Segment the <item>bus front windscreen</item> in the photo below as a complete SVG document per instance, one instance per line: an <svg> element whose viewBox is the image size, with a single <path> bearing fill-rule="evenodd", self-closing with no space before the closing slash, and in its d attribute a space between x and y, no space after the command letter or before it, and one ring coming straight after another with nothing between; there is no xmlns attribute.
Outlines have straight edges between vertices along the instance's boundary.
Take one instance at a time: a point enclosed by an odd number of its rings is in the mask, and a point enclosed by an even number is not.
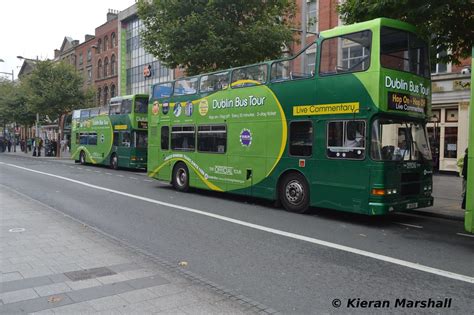
<svg viewBox="0 0 474 315"><path fill-rule="evenodd" d="M409 32L387 27L382 27L381 32L381 44L380 55L381 65L386 68L407 72L427 78L430 78L430 65L428 56L429 52L427 43L414 34Z"/></svg>
<svg viewBox="0 0 474 315"><path fill-rule="evenodd" d="M135 101L135 113L147 113L148 103L148 99L146 98L136 98Z"/></svg>
<svg viewBox="0 0 474 315"><path fill-rule="evenodd" d="M426 131L424 125L419 122L404 120L399 120L383 118L377 118L372 124L371 147L371 156L373 160L388 161L404 161L431 160L432 158Z"/></svg>

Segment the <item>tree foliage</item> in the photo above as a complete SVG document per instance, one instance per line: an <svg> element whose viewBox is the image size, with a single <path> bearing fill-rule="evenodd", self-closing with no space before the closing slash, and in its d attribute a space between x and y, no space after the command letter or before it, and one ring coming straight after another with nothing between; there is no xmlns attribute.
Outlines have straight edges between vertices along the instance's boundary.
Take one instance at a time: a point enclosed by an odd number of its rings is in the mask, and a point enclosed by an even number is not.
<svg viewBox="0 0 474 315"><path fill-rule="evenodd" d="M90 93L83 90L83 79L75 70L71 65L61 62L48 61L37 61L34 71L23 79L25 87L26 95L30 108L34 111L44 115L48 115L53 120L58 119L62 114L66 114L74 109L91 106L92 101Z"/></svg>
<svg viewBox="0 0 474 315"><path fill-rule="evenodd" d="M290 25L290 21L295 12L295 5L294 0L260 0L256 1L240 0L190 0L186 1L174 0L139 0L138 5L138 13L146 28L140 35L145 49L163 62L167 67L174 68L180 66L184 68L188 75L228 68L280 57L283 45L288 44L293 40Z"/></svg>
<svg viewBox="0 0 474 315"><path fill-rule="evenodd" d="M347 23L354 23L380 17L387 17L402 20L415 25L422 35L431 39L432 50L437 53L444 51L450 52L447 56L438 58L437 62L451 62L457 64L463 59L471 55L471 49L474 43L474 17L473 19L474 6L472 0L453 0L447 1L443 0L421 1L399 0L348 0L339 5L339 12L343 15L343 20Z"/></svg>
<svg viewBox="0 0 474 315"><path fill-rule="evenodd" d="M32 125L35 120L35 114L28 106L24 85L17 83L19 82L4 81L0 81L0 122L4 125L10 123L16 123L22 125Z"/></svg>

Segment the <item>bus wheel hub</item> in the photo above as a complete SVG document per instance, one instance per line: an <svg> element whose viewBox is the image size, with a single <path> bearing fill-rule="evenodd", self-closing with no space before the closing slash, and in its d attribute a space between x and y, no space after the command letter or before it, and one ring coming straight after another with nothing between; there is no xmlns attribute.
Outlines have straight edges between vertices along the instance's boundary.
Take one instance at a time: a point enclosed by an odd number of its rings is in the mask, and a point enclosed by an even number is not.
<svg viewBox="0 0 474 315"><path fill-rule="evenodd" d="M300 203L303 198L304 192L303 186L297 181L292 181L287 184L286 191L286 196L288 201L294 204Z"/></svg>

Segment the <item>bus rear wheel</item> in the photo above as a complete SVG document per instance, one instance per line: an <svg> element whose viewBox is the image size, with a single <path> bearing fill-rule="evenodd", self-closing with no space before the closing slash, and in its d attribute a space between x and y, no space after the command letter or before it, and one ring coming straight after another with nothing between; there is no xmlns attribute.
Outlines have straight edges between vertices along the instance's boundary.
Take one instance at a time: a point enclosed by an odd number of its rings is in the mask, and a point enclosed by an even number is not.
<svg viewBox="0 0 474 315"><path fill-rule="evenodd" d="M300 213L304 213L308 211L309 205L309 186L304 176L299 173L292 173L286 174L280 182L279 193L280 200L286 210L291 212Z"/></svg>
<svg viewBox="0 0 474 315"><path fill-rule="evenodd" d="M85 152L83 151L80 152L79 160L80 164L85 165L86 163L86 161Z"/></svg>
<svg viewBox="0 0 474 315"><path fill-rule="evenodd" d="M112 154L110 162L110 166L112 169L117 170L118 168L118 158L116 154Z"/></svg>
<svg viewBox="0 0 474 315"><path fill-rule="evenodd" d="M185 163L181 162L180 162L175 165L175 166L173 170L172 179L172 184L175 189L182 192L185 192L189 190L189 171Z"/></svg>

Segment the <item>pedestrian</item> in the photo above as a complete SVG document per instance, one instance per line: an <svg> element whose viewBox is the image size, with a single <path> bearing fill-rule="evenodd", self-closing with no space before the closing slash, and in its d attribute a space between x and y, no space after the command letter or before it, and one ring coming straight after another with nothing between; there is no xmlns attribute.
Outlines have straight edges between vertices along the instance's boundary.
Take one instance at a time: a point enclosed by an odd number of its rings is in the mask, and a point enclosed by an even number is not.
<svg viewBox="0 0 474 315"><path fill-rule="evenodd" d="M466 205L467 185L467 179L468 159L468 148L466 148L465 153L465 155L463 161L463 165L461 174L463 178L463 182L462 189L463 190L462 197L462 209L466 209Z"/></svg>
<svg viewBox="0 0 474 315"><path fill-rule="evenodd" d="M4 152L4 142L2 138L0 138L0 152Z"/></svg>
<svg viewBox="0 0 474 315"><path fill-rule="evenodd" d="M43 139L40 137L38 141L39 142L38 147L38 155L36 155L40 157L41 155L41 151L43 147Z"/></svg>
<svg viewBox="0 0 474 315"><path fill-rule="evenodd" d="M31 138L28 138L26 141L27 148L28 152L31 152L32 148L32 142L33 142Z"/></svg>
<svg viewBox="0 0 474 315"><path fill-rule="evenodd" d="M61 152L65 152L67 147L67 143L66 139L63 138L60 142L61 150Z"/></svg>
<svg viewBox="0 0 474 315"><path fill-rule="evenodd" d="M8 151L9 152L11 152L12 143L11 139L8 139L7 143Z"/></svg>

